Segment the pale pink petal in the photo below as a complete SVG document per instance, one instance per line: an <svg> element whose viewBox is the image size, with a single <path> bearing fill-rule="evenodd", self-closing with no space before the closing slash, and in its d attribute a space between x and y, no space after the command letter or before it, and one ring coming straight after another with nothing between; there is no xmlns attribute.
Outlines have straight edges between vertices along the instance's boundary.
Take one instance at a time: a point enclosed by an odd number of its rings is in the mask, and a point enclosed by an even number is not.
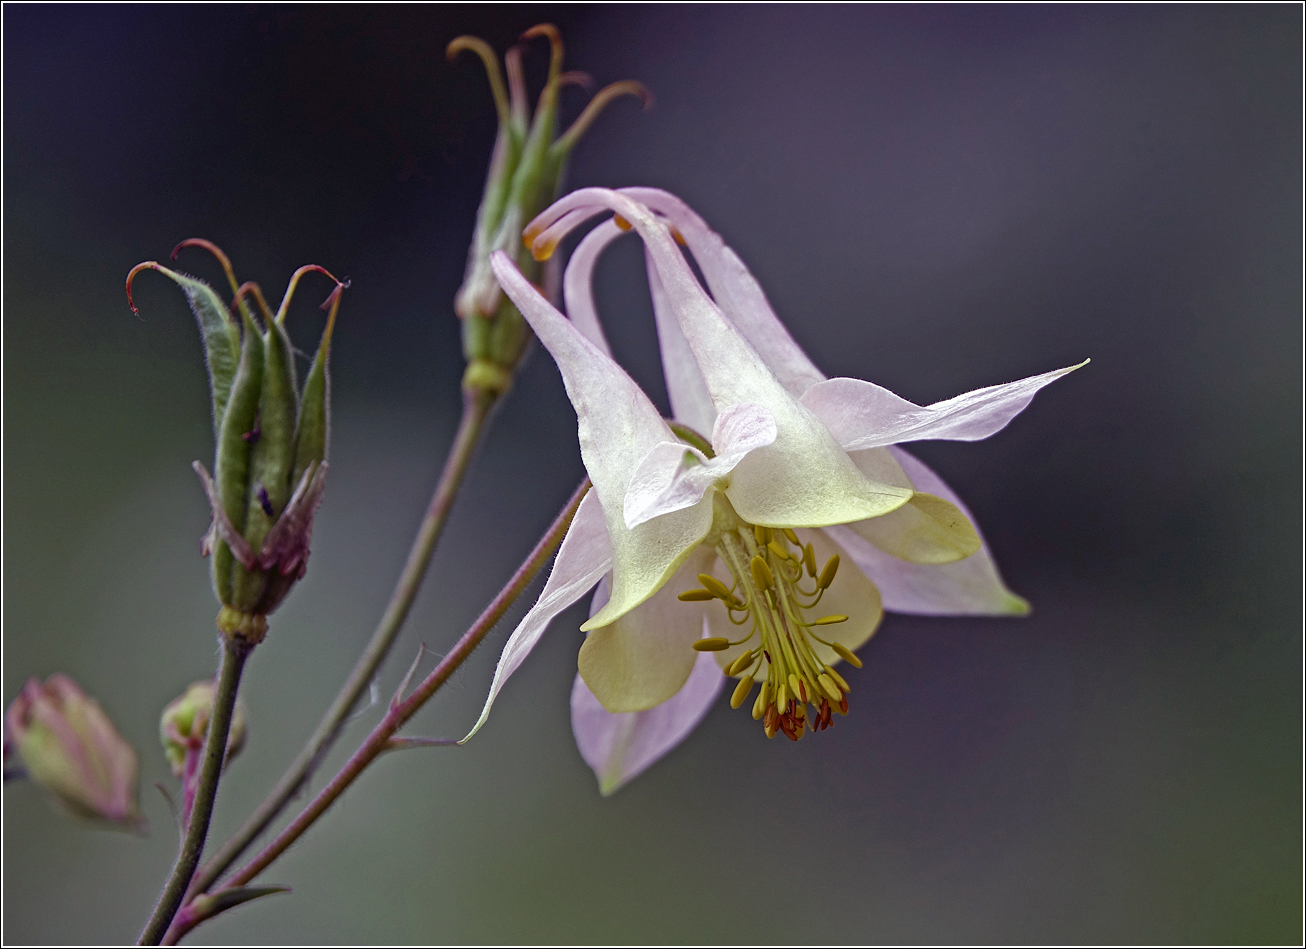
<svg viewBox="0 0 1306 949"><path fill-rule="evenodd" d="M578 674L575 679L571 699L573 732L581 755L595 773L603 795L609 795L642 772L677 745L694 729L706 714L726 681L711 653L699 654L689 678L674 696L654 708L639 712L612 713L605 710Z"/></svg>
<svg viewBox="0 0 1306 949"><path fill-rule="evenodd" d="M586 338L525 279L505 253L496 251L491 257L491 265L502 286L557 363L578 419L578 432L582 458L603 508L613 552L614 593L598 625L604 625L650 597L675 571L711 527L711 499L629 530L625 524L623 508L627 486L639 463L655 445L676 438L638 385L614 362Z"/></svg>
<svg viewBox="0 0 1306 949"><path fill-rule="evenodd" d="M481 715L471 730L459 743L466 742L483 726L498 695L510 676L516 671L555 617L580 599L610 571L612 565L611 550L602 509L596 494L591 490L583 499L559 550L548 580L538 600L523 618L505 644Z"/></svg>
<svg viewBox="0 0 1306 949"><path fill-rule="evenodd" d="M631 528L657 517L689 507L698 502L710 486L724 478L751 452L775 441L776 428L773 416L762 406L746 403L729 407L717 418L712 437L715 457L709 459L701 452L680 442L664 442L654 447L644 458L631 480L624 506L626 526Z"/></svg>
<svg viewBox="0 0 1306 949"><path fill-rule="evenodd" d="M879 588L885 609L897 612L926 615L1023 615L1029 612L1029 604L1003 584L986 544L977 552L962 560L942 565L927 565L910 563L887 554L863 539L847 526L827 527L826 532L838 542L861 569ZM889 449L917 489L945 499L954 504L976 525L975 519L956 495L933 471L901 448Z"/></svg>
<svg viewBox="0 0 1306 949"><path fill-rule="evenodd" d="M660 189L635 187L618 189L663 216L678 230L702 271L716 303L758 353L783 385L793 394L798 395L825 378L794 340L772 309L761 287L746 266L720 236L710 229L700 216L676 196Z"/></svg>
<svg viewBox="0 0 1306 949"><path fill-rule="evenodd" d="M1086 364L1080 364L1026 378L1015 382L981 388L922 408L873 383L849 378L834 378L813 386L803 394L801 402L816 414L846 451L853 451L918 440L937 439L973 441L989 437L1007 425L1013 417L1026 407L1040 388Z"/></svg>
<svg viewBox="0 0 1306 949"><path fill-rule="evenodd" d="M572 252L563 276L563 296L567 316L585 336L606 355L611 356L611 349L604 334L593 297L592 284L594 269L598 259L610 243L624 233L611 219L591 230Z"/></svg>

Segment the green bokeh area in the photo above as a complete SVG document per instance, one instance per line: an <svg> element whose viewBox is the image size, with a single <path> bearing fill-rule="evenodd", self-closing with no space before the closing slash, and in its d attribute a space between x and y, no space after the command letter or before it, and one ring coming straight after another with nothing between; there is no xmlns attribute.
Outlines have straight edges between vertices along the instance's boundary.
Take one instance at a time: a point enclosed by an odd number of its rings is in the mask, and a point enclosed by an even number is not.
<svg viewBox="0 0 1306 949"><path fill-rule="evenodd" d="M560 618L503 693L488 725L468 747L413 750L382 758L262 880L295 890L236 910L191 934L190 943L1298 943L1301 927L1300 10L1292 8L421 9L12 7L4 8L4 701L30 676L67 672L96 697L141 755L146 839L72 824L27 783L5 786L3 939L10 944L133 941L175 857L176 829L155 781L176 792L156 735L162 706L215 668L214 600L198 545L209 515L190 460L212 460L209 403L197 332L176 288L153 273L139 279L135 317L122 296L126 270L192 236L213 238L275 300L296 265L315 262L351 279L335 336L332 464L308 570L247 667L248 745L221 784L213 834L224 838L256 804L311 731L380 616L455 429L461 361L453 307L494 131L492 105L476 62L444 63L447 40L473 31L503 50L541 19L563 27L571 68L649 83L658 108L612 107L577 150L571 185L658 185L682 195L741 253L814 361L830 374L869 378L921 403L1093 357L1093 364L1044 391L1011 427L981 444L925 444L919 452L970 504L1012 587L1035 605L1024 621L888 616L852 676L852 714L810 741L772 741L723 698L682 746L608 800L574 748L568 705L583 605ZM421 644L441 655L498 590L582 476L573 414L552 361L537 350L496 419L376 696L384 704ZM640 250L629 237L600 266L596 293L618 357L665 407ZM498 654L522 603L406 733L457 737L475 720ZM300 349L313 349L329 284L306 279L289 321ZM381 715L362 709L314 785L318 788ZM221 272L197 250L178 264L217 283ZM532 47L528 72L537 89L546 55Z"/></svg>

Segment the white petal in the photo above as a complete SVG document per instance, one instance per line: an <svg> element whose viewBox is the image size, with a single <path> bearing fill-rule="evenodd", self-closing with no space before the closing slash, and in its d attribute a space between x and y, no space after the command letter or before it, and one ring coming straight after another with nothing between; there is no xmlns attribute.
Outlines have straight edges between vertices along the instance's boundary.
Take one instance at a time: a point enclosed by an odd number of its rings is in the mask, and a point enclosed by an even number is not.
<svg viewBox="0 0 1306 949"><path fill-rule="evenodd" d="M716 417L716 410L704 379L687 341L672 310L647 249L645 254L650 291L659 341L661 360L673 416L679 422L704 435L711 431Z"/></svg>
<svg viewBox="0 0 1306 949"><path fill-rule="evenodd" d="M1029 612L1029 604L1004 586L986 544L973 555L957 562L943 565L912 564L885 553L859 537L847 526L826 529L879 587L886 609L897 612L928 615L1023 615ZM948 500L959 508L974 525L975 521L962 502L933 471L903 450L892 447L891 451L917 488Z"/></svg>
<svg viewBox="0 0 1306 949"><path fill-rule="evenodd" d="M774 418L764 407L753 404L741 404L729 408L718 417L712 435L715 457L709 459L703 453L680 442L658 444L646 455L630 482L624 508L626 525L631 529L654 518L697 504L710 486L722 480L753 450L771 444L777 435Z"/></svg>
<svg viewBox="0 0 1306 949"><path fill-rule="evenodd" d="M643 206L616 192L593 188L573 192L557 202L533 222L527 234L560 219L567 219L577 209L608 208L622 215L642 236L667 298L699 366L718 412L738 403L752 402L765 406L776 417L777 441L750 454L733 473L727 495L741 517L752 523L778 527L822 526L882 515L901 505L911 494L902 489L869 481L859 472L819 420L782 386L760 357L708 297L673 240L668 227Z"/></svg>
<svg viewBox="0 0 1306 949"><path fill-rule="evenodd" d="M494 252L490 261L504 291L508 294L557 363L578 418L578 431L582 458L603 508L613 551L614 592L599 626L607 623L651 596L671 575L706 534L711 525L711 500L657 519L632 530L626 528L623 507L627 487L639 463L656 444L676 440L655 407L634 381L533 288L503 252Z"/></svg>
<svg viewBox="0 0 1306 949"><path fill-rule="evenodd" d="M603 332L592 292L593 271L598 258L611 242L624 233L612 220L602 223L587 234L571 254L564 274L563 285L564 302L567 315L585 337L606 355L613 355Z"/></svg>
<svg viewBox="0 0 1306 949"><path fill-rule="evenodd" d="M471 730L459 743L465 743L482 727L499 692L536 644L553 618L573 604L598 583L611 568L611 552L602 509L595 492L591 491L583 499L560 547L548 580L538 600L523 618L505 644L481 715Z"/></svg>
<svg viewBox="0 0 1306 949"><path fill-rule="evenodd" d="M577 667L592 692L606 709L613 712L634 712L646 710L664 702L680 690L692 670L697 654L691 644L702 637L704 617L709 603L678 601L678 593L697 586L696 575L709 569L715 554L710 548L700 548L691 555L674 578L649 599L609 624L591 630L580 650Z"/></svg>
<svg viewBox="0 0 1306 949"><path fill-rule="evenodd" d="M578 673L575 679L571 696L572 724L579 751L598 779L602 795L609 795L642 772L682 741L704 717L726 681L711 654L704 653L699 656L689 677L679 692L662 704L641 712L612 713L603 708Z"/></svg>
<svg viewBox="0 0 1306 949"><path fill-rule="evenodd" d="M664 216L677 228L702 271L717 304L759 354L783 385L793 394L799 395L813 384L824 381L825 377L801 349L775 314L759 284L741 260L703 220L679 198L663 190L650 188L624 188L619 190Z"/></svg>
<svg viewBox="0 0 1306 949"><path fill-rule="evenodd" d="M978 389L925 407L918 406L873 383L847 378L831 379L809 388L802 396L802 403L817 415L845 450L851 451L927 439L974 441L989 437L1007 425L1011 419L1028 405L1038 390L1058 378L1086 364L1080 364L1005 384Z"/></svg>

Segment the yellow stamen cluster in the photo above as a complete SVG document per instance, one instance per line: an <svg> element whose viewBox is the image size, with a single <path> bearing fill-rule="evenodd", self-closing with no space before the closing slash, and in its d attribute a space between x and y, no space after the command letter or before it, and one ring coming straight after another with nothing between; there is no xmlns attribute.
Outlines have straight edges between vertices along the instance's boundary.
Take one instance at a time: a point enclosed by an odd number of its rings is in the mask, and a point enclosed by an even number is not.
<svg viewBox="0 0 1306 949"><path fill-rule="evenodd" d="M855 667L862 664L844 645L821 638L813 629L845 622L848 616L830 615L810 621L805 618L806 612L815 608L836 577L841 559L836 553L818 571L812 544L802 545L794 531L752 526L724 533L716 548L736 582L730 588L709 573L697 576L702 588L685 591L678 596L683 601L722 600L732 623L741 626L751 621L748 635L734 642L725 637L709 637L693 643L697 651L719 651L750 643L756 636L758 643L742 653L725 669L727 675L741 677L730 699L733 709L743 705L758 677L765 676L752 708L754 719L761 720L768 739L780 731L796 742L805 732L829 728L833 712L847 714L849 686L845 679L817 656L811 641L822 643ZM806 707L810 703L816 710L809 718Z"/></svg>

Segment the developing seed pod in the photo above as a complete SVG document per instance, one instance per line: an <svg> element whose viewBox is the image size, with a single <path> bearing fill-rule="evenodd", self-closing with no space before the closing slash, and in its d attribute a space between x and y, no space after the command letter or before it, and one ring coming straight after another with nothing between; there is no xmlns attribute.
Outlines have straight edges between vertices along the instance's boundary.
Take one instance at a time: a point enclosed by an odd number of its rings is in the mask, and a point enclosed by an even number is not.
<svg viewBox="0 0 1306 949"><path fill-rule="evenodd" d="M211 556L215 594L223 605L217 623L221 631L257 642L266 632L266 619L304 573L313 518L323 493L329 428L328 352L343 287L340 280L324 306L330 313L301 398L297 386L293 347L283 323L298 280L311 270L336 279L316 264L301 268L292 276L276 317L271 314L256 284L238 285L226 255L207 241L189 240L178 246L199 245L211 251L221 262L235 294L233 308L239 312L239 326L210 286L147 261L133 269L127 278L129 303L132 279L143 269L159 269L182 287L202 329L213 389L216 445L213 477L197 461L194 466L209 498L214 518L201 550ZM264 316L261 323L246 301L251 296Z"/></svg>
<svg viewBox="0 0 1306 949"><path fill-rule="evenodd" d="M276 519L284 509L291 493L290 476L294 459L294 430L298 409L291 344L283 328L274 320L262 334L264 365L258 413L260 436L250 449L247 510L242 532L252 551L261 552L264 542ZM261 569L249 570L237 562L232 569L232 607L245 612L256 611L267 584L267 574Z"/></svg>
<svg viewBox="0 0 1306 949"><path fill-rule="evenodd" d="M217 293L204 281L176 272L152 260L136 265L129 273L126 283L128 301L134 312L138 312L132 300L131 290L134 279L143 269L152 269L172 279L182 290L200 328L210 379L213 403L213 421L215 434L220 425L237 368L241 346L241 329Z"/></svg>
<svg viewBox="0 0 1306 949"><path fill-rule="evenodd" d="M464 390L500 394L506 391L531 338L530 330L510 299L501 292L490 266L490 255L498 249L507 252L530 281L556 287L560 271L556 265L541 266L557 245L527 250L522 241L522 229L557 197L568 158L577 141L607 104L624 94L638 96L647 108L652 98L637 81L616 82L599 91L567 131L558 136L558 94L571 75L562 71L564 51L560 33L552 24L540 24L523 33L522 39L547 38L552 53L547 79L532 115L522 67L522 46L513 47L505 57L507 84L493 50L485 41L465 35L452 40L446 51L451 60L463 51L475 53L484 63L498 115L499 128L469 254L464 280L455 297L454 308L463 325L464 353L468 363L463 382Z"/></svg>
<svg viewBox="0 0 1306 949"><path fill-rule="evenodd" d="M251 316L243 313L243 335L240 361L231 388L231 394L218 430L214 477L222 510L235 532L243 537L249 496L248 481L251 444L242 436L254 428L262 392L264 349L262 337ZM229 539L219 537L213 547L213 578L216 596L225 605L234 606L233 597L234 562Z"/></svg>

